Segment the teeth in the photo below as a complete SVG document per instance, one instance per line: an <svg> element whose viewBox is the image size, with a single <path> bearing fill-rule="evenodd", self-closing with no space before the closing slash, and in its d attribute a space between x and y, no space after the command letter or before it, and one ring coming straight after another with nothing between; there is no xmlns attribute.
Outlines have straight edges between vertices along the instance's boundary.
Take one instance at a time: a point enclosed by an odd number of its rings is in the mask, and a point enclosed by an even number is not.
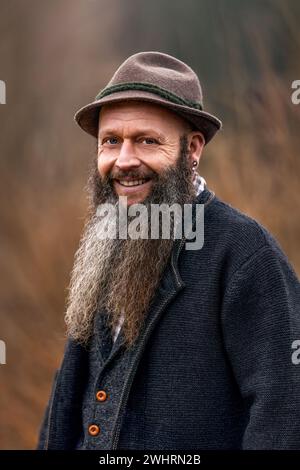
<svg viewBox="0 0 300 470"><path fill-rule="evenodd" d="M146 180L144 179L140 180L129 181L119 180L119 182L121 185L128 186L135 186L140 185L146 182Z"/></svg>

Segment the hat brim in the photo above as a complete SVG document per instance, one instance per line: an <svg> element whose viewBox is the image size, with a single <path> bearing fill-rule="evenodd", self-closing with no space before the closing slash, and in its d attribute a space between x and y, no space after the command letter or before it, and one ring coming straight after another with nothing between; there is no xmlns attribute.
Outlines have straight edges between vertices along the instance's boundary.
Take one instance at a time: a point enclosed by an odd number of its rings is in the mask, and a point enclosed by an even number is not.
<svg viewBox="0 0 300 470"><path fill-rule="evenodd" d="M105 104L114 103L124 101L140 101L151 102L165 107L177 113L196 127L204 136L206 145L211 140L218 130L222 129L222 122L216 117L204 111L198 110L185 105L176 104L162 98L150 92L135 90L125 90L127 91L116 92L86 105L77 111L74 117L74 119L83 130L89 134L97 138L98 136L99 114L101 106Z"/></svg>

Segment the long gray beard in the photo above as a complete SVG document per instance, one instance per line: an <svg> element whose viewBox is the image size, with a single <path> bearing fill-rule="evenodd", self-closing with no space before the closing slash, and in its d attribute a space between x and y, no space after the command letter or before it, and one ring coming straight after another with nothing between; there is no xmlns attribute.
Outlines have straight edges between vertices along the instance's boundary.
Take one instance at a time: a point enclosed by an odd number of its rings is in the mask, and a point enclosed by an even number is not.
<svg viewBox="0 0 300 470"><path fill-rule="evenodd" d="M68 335L82 343L87 343L93 331L93 322L96 312L100 313L105 311L108 315L108 324L113 335L120 319L120 315L124 314L124 322L122 328L126 346L130 348L136 340L145 320L148 310L171 254L174 243L174 238L164 239L121 239L99 238L99 231L103 230L103 224L96 212L98 205L104 202L111 202L115 203L119 200L113 191L109 180L102 183L95 167L89 181L90 198L92 202L90 210L91 214L86 224L74 262L69 289L69 294L65 318ZM144 201L149 213L150 204L160 204L165 203L169 205L176 203L182 205L191 201L195 196L195 189L192 182L192 173L188 164L187 141L185 135L181 140L180 154L175 166L169 169L158 177L151 193ZM171 233L175 229L171 218Z"/></svg>

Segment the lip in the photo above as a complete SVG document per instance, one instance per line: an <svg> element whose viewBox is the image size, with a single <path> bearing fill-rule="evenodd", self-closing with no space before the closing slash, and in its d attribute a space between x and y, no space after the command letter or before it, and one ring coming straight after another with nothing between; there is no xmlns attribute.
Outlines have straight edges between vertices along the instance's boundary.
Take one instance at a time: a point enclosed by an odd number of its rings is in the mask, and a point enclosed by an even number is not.
<svg viewBox="0 0 300 470"><path fill-rule="evenodd" d="M138 193L147 189L151 186L152 182L152 180L151 179L140 185L134 186L124 186L119 183L118 180L115 179L113 185L114 183L114 188L118 194L122 192L122 195Z"/></svg>

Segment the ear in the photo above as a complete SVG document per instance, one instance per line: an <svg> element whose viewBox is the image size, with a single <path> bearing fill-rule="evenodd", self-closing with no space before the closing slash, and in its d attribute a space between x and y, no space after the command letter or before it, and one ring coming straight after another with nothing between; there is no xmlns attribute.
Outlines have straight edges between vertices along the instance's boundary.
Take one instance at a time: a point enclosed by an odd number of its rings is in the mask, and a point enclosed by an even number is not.
<svg viewBox="0 0 300 470"><path fill-rule="evenodd" d="M188 134L188 145L189 157L190 165L192 166L194 161L197 161L198 165L200 160L205 143L205 141L204 137L202 133L198 131L193 131Z"/></svg>

